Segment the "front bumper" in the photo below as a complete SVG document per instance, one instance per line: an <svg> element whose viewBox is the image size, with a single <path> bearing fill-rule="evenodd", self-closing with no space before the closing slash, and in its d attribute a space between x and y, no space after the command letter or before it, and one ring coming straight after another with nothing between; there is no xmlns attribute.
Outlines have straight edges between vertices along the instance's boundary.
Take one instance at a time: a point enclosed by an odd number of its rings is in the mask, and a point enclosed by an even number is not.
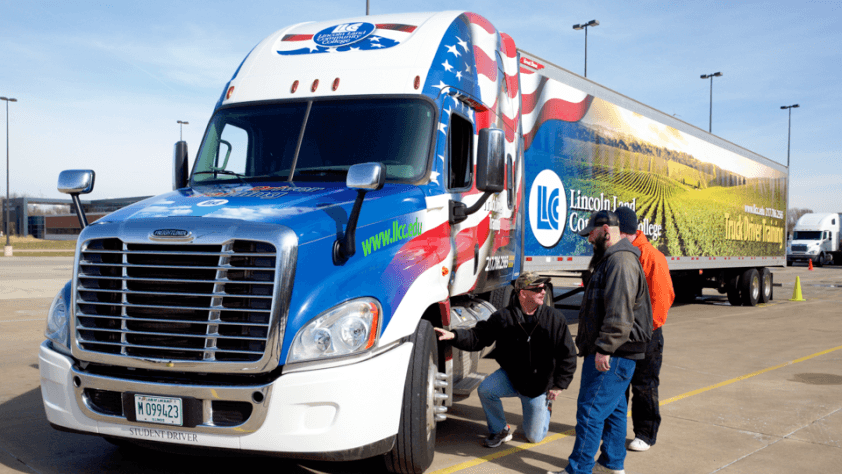
<svg viewBox="0 0 842 474"><path fill-rule="evenodd" d="M795 262L805 262L811 259L814 263L818 261L820 254L808 254L804 253L802 254L791 254L786 257L788 261Z"/></svg>
<svg viewBox="0 0 842 474"><path fill-rule="evenodd" d="M143 441L281 454L319 459L350 459L378 454L390 449L392 439L398 431L403 391L412 345L407 343L369 359L351 365L284 374L269 384L258 386L177 385L122 379L90 374L76 366L71 358L55 351L46 340L41 346L39 355L42 397L48 419L52 425L72 431ZM103 413L86 395L86 389L190 398L202 404L201 420L192 428L129 421L123 414ZM235 426L214 426L210 407L214 400L253 401L257 402L247 421Z"/></svg>

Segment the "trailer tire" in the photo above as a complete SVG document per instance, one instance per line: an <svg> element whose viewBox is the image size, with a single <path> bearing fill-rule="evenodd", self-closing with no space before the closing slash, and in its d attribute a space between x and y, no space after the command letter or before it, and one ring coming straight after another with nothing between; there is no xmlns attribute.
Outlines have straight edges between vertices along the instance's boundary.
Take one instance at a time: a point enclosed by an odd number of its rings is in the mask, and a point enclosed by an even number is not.
<svg viewBox="0 0 842 474"><path fill-rule="evenodd" d="M760 275L756 268L750 268L745 270L740 280L742 288L740 290L742 297L743 306L756 306L760 298L761 287Z"/></svg>
<svg viewBox="0 0 842 474"><path fill-rule="evenodd" d="M743 302L740 293L740 291L735 289L735 290L727 290L727 296L729 303L733 306L742 306Z"/></svg>
<svg viewBox="0 0 842 474"><path fill-rule="evenodd" d="M767 303L773 299L773 276L771 272L767 267L763 267L760 272L760 277L761 289L759 303Z"/></svg>
<svg viewBox="0 0 842 474"><path fill-rule="evenodd" d="M434 394L439 390L435 388L436 374L438 370L438 357L434 332L431 324L425 320L421 320L414 334L410 337L413 347L405 384L399 427L394 446L384 457L386 470L391 473L402 474L422 474L432 463L435 452L436 432L435 407L438 403Z"/></svg>

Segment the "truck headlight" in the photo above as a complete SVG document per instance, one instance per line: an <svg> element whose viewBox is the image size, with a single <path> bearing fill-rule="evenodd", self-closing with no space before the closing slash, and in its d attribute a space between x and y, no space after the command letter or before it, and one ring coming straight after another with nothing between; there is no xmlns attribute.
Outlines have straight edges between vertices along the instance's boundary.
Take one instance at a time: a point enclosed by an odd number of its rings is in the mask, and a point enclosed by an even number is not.
<svg viewBox="0 0 842 474"><path fill-rule="evenodd" d="M379 303L374 298L361 298L341 304L321 314L301 329L294 338L288 357L288 363L344 356L365 351L374 346L378 338L382 313Z"/></svg>
<svg viewBox="0 0 842 474"><path fill-rule="evenodd" d="M45 333L45 337L51 341L56 349L61 352L70 353L69 334L69 323L68 304L70 292L70 283L68 282L65 286L55 297L48 312Z"/></svg>

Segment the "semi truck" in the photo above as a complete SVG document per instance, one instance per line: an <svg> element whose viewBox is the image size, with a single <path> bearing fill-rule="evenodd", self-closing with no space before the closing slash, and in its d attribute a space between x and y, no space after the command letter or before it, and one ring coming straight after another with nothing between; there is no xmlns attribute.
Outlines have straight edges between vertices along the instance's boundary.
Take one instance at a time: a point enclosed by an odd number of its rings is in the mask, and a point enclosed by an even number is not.
<svg viewBox="0 0 842 474"><path fill-rule="evenodd" d="M787 168L518 49L514 40L477 13L452 11L363 17L290 26L268 36L249 52L223 89L191 167L186 142L175 143L172 191L131 205L87 225L78 196L93 191L94 170L63 170L57 188L73 197L83 230L78 239L72 277L52 301L39 354L42 396L48 420L55 429L101 436L113 443L200 447L276 454L295 458L345 460L381 456L388 472L423 472L433 460L437 427L454 401L469 394L482 381L476 353L465 353L435 340L433 328L468 328L510 302L513 282L522 272L586 271L593 248L577 234L594 211L630 206L640 218L639 230L665 253L680 293L695 297L707 285L726 293L733 304L755 305L772 297L769 267L783 266Z"/></svg>
<svg viewBox="0 0 842 474"><path fill-rule="evenodd" d="M800 216L793 229L793 234L787 252L787 265L791 265L796 262L806 262L810 261L816 266L821 266L832 263L837 264L842 263L842 234L840 230L840 222L842 222L842 213L808 213Z"/></svg>

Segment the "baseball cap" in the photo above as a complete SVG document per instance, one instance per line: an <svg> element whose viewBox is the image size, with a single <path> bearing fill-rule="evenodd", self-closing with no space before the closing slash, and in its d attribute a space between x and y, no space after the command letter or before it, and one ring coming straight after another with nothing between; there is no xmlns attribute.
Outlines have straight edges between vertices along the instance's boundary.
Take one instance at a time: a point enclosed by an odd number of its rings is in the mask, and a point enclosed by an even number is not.
<svg viewBox="0 0 842 474"><path fill-rule="evenodd" d="M525 288L546 283L550 281L550 277L541 277L538 273L534 272L524 272L519 276L515 282L515 290L519 291Z"/></svg>
<svg viewBox="0 0 842 474"><path fill-rule="evenodd" d="M619 227L619 220L617 214L610 211L604 210L593 213L590 218L586 227L579 232L579 236L588 237L591 231L596 228L606 224L612 227Z"/></svg>
<svg viewBox="0 0 842 474"><path fill-rule="evenodd" d="M635 211L628 207L622 206L615 211L619 220L619 226L620 232L627 234L636 234L638 221Z"/></svg>

